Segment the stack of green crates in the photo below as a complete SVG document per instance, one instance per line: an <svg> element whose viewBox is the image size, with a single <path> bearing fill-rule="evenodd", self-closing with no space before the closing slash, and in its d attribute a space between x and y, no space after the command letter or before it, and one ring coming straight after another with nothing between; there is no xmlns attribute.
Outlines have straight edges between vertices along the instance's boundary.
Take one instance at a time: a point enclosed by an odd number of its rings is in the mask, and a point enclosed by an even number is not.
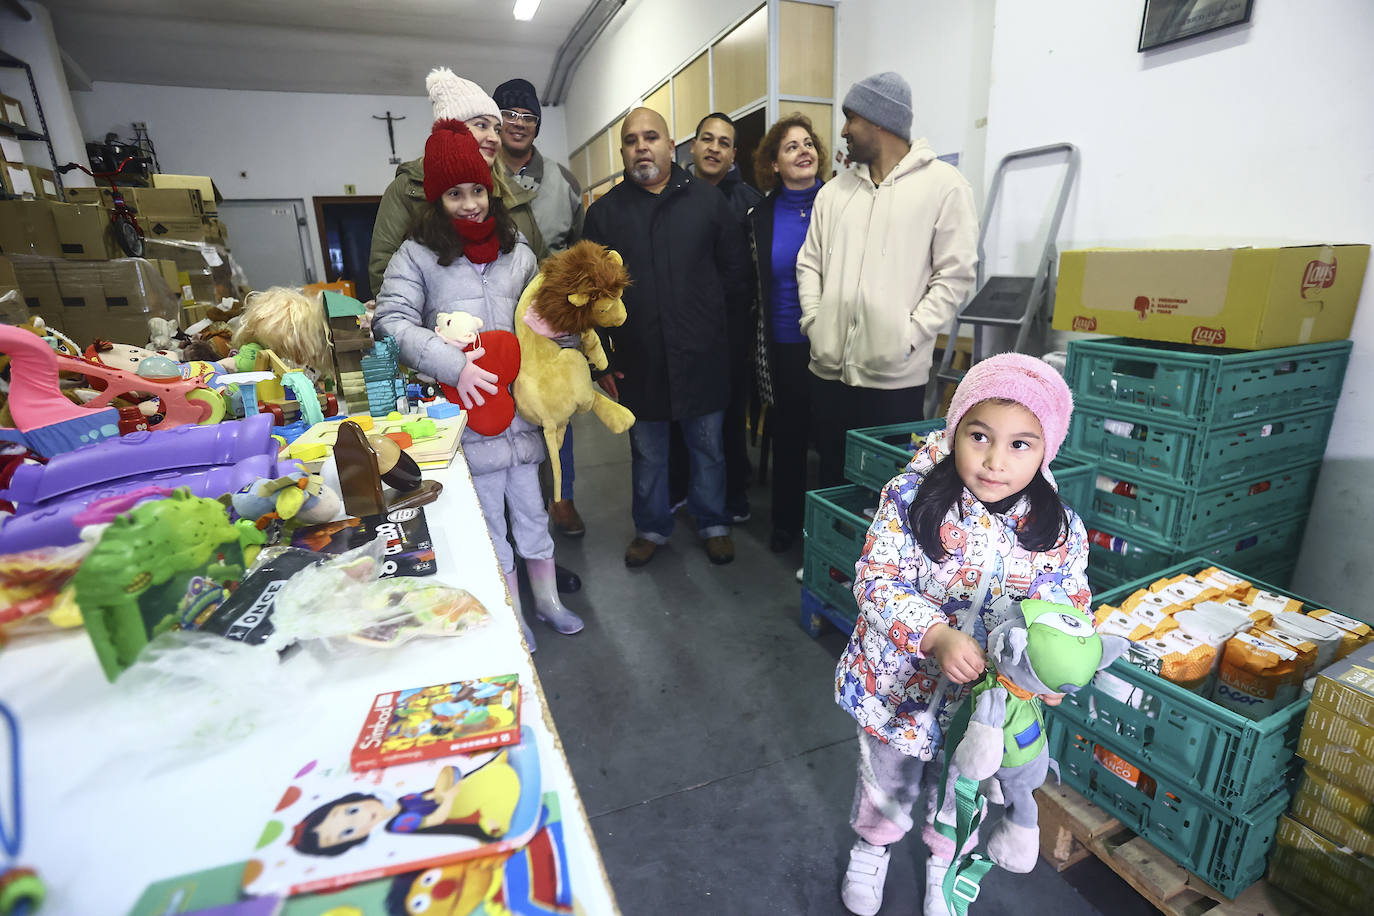
<svg viewBox="0 0 1374 916"><path fill-rule="evenodd" d="M1234 896L1263 875L1281 815L1288 809L1300 761L1295 755L1309 700L1307 694L1263 719L1252 720L1119 658L1086 688L1068 696L1058 707L1046 707L1050 756L1059 763L1062 781L1107 811L1162 852L1227 896ZM1137 589L1148 588L1152 581L1214 566L1246 579L1259 588L1302 600L1306 610L1320 605L1198 556L1096 596L1096 603L1118 606Z"/></svg>
<svg viewBox="0 0 1374 916"><path fill-rule="evenodd" d="M847 433L845 476L852 483L807 493L804 523L802 625L815 636L827 620L846 631L852 628L858 610L852 592L854 574L882 488L909 463L917 447L912 443L945 426L944 419L852 430ZM1051 465L1063 499L1075 508L1090 499L1095 470L1087 463L1071 458L1060 458Z"/></svg>
<svg viewBox="0 0 1374 916"><path fill-rule="evenodd" d="M1199 556L1282 585L1290 581L1352 347L1345 341L1258 351L1231 351L1116 338L1070 342L1066 375L1075 397L1074 416L1062 455L1096 465L1097 473L1082 513L1096 533L1088 571L1096 589L1108 588L1149 574L1181 558Z"/></svg>

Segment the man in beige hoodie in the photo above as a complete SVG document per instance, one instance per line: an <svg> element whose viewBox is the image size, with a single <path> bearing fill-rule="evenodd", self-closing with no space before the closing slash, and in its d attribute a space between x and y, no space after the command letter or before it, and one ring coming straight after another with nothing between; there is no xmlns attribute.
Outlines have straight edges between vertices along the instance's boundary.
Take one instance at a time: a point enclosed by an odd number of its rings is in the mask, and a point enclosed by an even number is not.
<svg viewBox="0 0 1374 916"><path fill-rule="evenodd" d="M808 234L796 260L802 328L811 343L813 433L820 458L821 487L843 484L845 433L850 429L920 420L936 336L944 331L974 286L978 225L970 185L955 168L938 159L925 139L910 142L912 115L910 87L899 74L888 72L866 78L849 89L842 106L846 119L842 134L855 167L830 180L817 195Z"/></svg>

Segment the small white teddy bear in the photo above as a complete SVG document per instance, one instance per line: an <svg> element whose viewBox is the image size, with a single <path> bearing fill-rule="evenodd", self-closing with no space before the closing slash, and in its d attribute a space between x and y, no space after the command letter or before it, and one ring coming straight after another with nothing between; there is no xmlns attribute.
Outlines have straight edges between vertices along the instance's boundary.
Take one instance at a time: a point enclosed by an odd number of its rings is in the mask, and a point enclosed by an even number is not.
<svg viewBox="0 0 1374 916"><path fill-rule="evenodd" d="M435 332L448 343L461 349L468 347L477 341L480 329L484 324L482 319L463 311L454 311L437 314Z"/></svg>

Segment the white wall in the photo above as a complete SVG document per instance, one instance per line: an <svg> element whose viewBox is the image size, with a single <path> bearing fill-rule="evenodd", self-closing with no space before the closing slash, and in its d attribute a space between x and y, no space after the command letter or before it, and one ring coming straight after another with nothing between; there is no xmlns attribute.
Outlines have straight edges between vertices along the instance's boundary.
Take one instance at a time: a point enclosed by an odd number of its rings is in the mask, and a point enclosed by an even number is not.
<svg viewBox="0 0 1374 916"><path fill-rule="evenodd" d="M70 99L68 86L47 8L28 2L25 6L34 18L24 23L9 9L0 9L0 49L27 63L31 69L57 165L72 161L86 163L84 143ZM22 69L2 69L0 73L0 91L21 101L30 127L38 132L42 130L28 81ZM25 141L23 147L26 163L46 168L52 166L46 146L38 141ZM66 186L92 186L92 179L75 171L61 178Z"/></svg>
<svg viewBox="0 0 1374 916"><path fill-rule="evenodd" d="M994 0L950 3L945 0L842 0L837 8L837 104L853 83L877 72L896 71L911 84L913 100L913 137L926 137L938 155L960 153L959 169L969 178L981 206L984 137L987 131L979 123L986 116ZM835 136L839 137L840 116L837 105Z"/></svg>
<svg viewBox="0 0 1374 916"><path fill-rule="evenodd" d="M164 172L210 175L227 199L305 199L310 222L308 250L312 252L317 276L324 275L311 197L344 195L346 184L354 184L358 195L381 195L394 176L385 122L371 119L388 111L405 119L394 124L397 154L404 162L421 155L433 118L427 97L369 96L311 93L222 90L97 82L91 91L71 93L82 132L94 140L111 130L128 137L132 121L146 122ZM565 162L567 146L561 108L546 107L538 145L545 155Z"/></svg>
<svg viewBox="0 0 1374 916"><path fill-rule="evenodd" d="M570 84L565 104L568 141L571 149L581 145L626 110L706 44L725 27L761 5L761 0L694 0L690 3L677 0L629 0L581 61Z"/></svg>
<svg viewBox="0 0 1374 916"><path fill-rule="evenodd" d="M1080 146L1084 165L1062 232L1063 248L1100 245L1145 246L1374 241L1374 182L1369 164L1374 132L1368 101L1374 66L1366 45L1374 30L1374 5L1365 0L1310 0L1304 3L1256 2L1251 24L1142 55L1135 50L1140 27L1140 3L1046 0L1033 4L1006 2L996 4L985 169L1010 150L1066 139ZM1294 586L1295 591L1370 620L1365 584L1374 535L1374 278L1367 278L1353 334L1354 348ZM1020 207L1012 230L1001 233L1004 261L1024 260L1025 245L1016 240L1039 228L1039 204Z"/></svg>

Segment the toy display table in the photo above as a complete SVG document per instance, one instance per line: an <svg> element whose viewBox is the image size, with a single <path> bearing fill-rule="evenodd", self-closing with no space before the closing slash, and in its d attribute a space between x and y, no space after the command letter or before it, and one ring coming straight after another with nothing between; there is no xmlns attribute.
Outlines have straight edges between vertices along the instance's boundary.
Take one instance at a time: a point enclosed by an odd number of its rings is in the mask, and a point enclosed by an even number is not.
<svg viewBox="0 0 1374 916"><path fill-rule="evenodd" d="M49 891L44 914L127 913L149 882L248 859L284 788L304 761L327 757L345 759L373 698L383 691L516 672L525 688L522 721L535 731L545 790L559 793L571 882L580 912L594 916L619 913L602 861L529 654L525 650L461 451L448 469L426 474L444 483L442 497L426 509L439 567L437 580L467 589L492 612L488 626L459 637L416 640L395 650L336 656L302 652L267 672L299 683L302 674L313 686L295 709L248 715L233 739L199 751L186 749L186 735L167 733L165 745L147 740L159 731L151 721L127 723L138 710L103 675L84 631L23 639L0 652L0 695L21 720L25 829L22 861L38 870ZM273 682L255 668L243 693L276 695ZM231 720L236 712L231 697L216 712ZM212 721L212 713L201 713L194 721Z"/></svg>

